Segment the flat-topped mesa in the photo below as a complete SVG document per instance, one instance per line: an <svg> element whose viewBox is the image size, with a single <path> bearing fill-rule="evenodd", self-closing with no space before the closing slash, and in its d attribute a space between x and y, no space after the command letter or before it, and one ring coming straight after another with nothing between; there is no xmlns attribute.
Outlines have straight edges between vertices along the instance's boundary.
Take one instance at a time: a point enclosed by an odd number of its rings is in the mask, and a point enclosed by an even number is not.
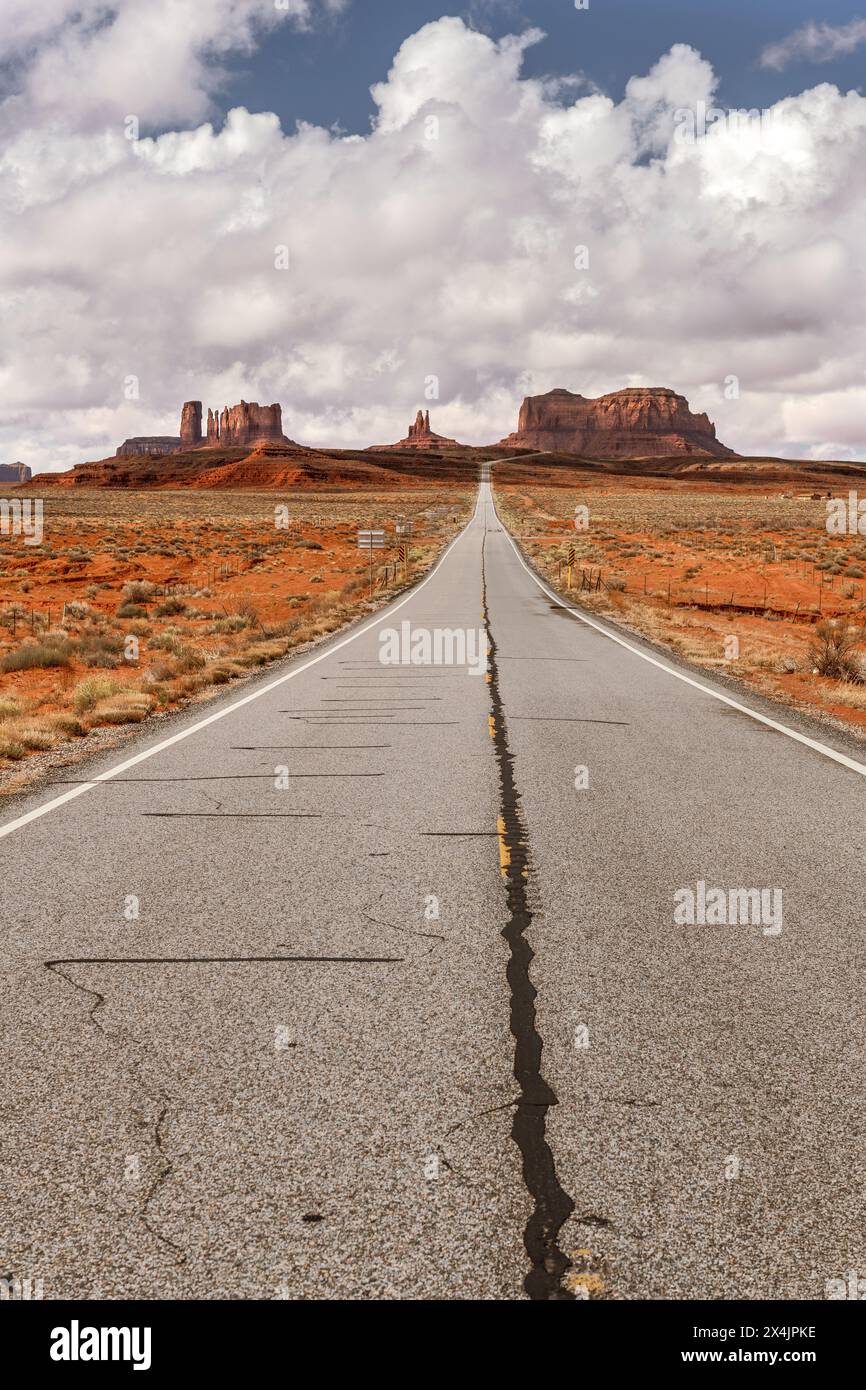
<svg viewBox="0 0 866 1390"><path fill-rule="evenodd" d="M669 388L634 387L590 399L561 388L523 400L517 431L501 442L508 446L579 455L591 458L632 459L687 454L734 457L733 452L718 441L714 426L705 414L693 414L686 399Z"/></svg>
<svg viewBox="0 0 866 1390"><path fill-rule="evenodd" d="M135 437L127 439L117 448L115 457L161 456L176 452L181 446L180 437L158 436L150 437Z"/></svg>
<svg viewBox="0 0 866 1390"><path fill-rule="evenodd" d="M434 450L444 447L461 447L457 441L438 435L431 430L429 410L425 412L418 410L414 424L410 424L407 437L395 444L382 446L372 446L378 449L427 449Z"/></svg>
<svg viewBox="0 0 866 1390"><path fill-rule="evenodd" d="M0 482L10 482L17 485L24 484L30 481L32 476L30 467L20 462L6 464L0 464Z"/></svg>

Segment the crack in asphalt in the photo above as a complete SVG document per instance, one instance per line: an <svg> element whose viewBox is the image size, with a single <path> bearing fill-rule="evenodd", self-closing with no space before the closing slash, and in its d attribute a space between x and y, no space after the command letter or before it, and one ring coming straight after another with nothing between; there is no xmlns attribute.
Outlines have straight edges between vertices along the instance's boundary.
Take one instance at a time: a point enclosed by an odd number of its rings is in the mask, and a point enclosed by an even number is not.
<svg viewBox="0 0 866 1390"><path fill-rule="evenodd" d="M151 1224L149 1217L149 1208L158 1190L168 1181L174 1169L163 1142L162 1127L169 1110L169 1098L160 1090L150 1090L142 1078L141 1069L145 1061L146 1047L141 1040L128 1035L122 1044L118 1037L105 1029L96 1017L96 1012L105 1004L105 995L99 991L80 983L60 967L64 965L92 963L86 960L52 960L43 963L47 971L62 979L76 991L94 998L96 1002L89 1011L89 1020L105 1040L117 1046L127 1045L131 1041L141 1054L137 1060L129 1062L129 1071L136 1073L139 1086L148 1099L162 1106L153 1127L153 1145L159 1157L161 1168L141 1199L138 1216L143 1226L156 1241L172 1250L179 1263L186 1263L187 1256L182 1247Z"/></svg>
<svg viewBox="0 0 866 1390"><path fill-rule="evenodd" d="M135 785L149 783L161 784L166 783L209 782L232 780L274 780L274 772L255 774L229 774L171 777L114 778L103 785L109 787L119 785ZM376 778L383 778L386 774L378 772L327 773L287 773L282 775L292 780L303 779ZM86 779L67 779L48 783L55 786L86 784Z"/></svg>
<svg viewBox="0 0 866 1390"><path fill-rule="evenodd" d="M163 1170L156 1177L145 1194L140 1215L141 1221L154 1238L166 1244L174 1250L182 1264L186 1262L186 1253L180 1245L151 1225L149 1218L149 1208L158 1191L169 1179L174 1170L174 1166L167 1154L162 1137L162 1126L168 1113L168 1105L166 1101L158 1117L154 1130L154 1137L157 1150L163 1161Z"/></svg>
<svg viewBox="0 0 866 1390"><path fill-rule="evenodd" d="M322 818L321 813L244 813L216 811L212 812L139 812L141 816L147 818L198 818L221 819L318 819Z"/></svg>
<svg viewBox="0 0 866 1390"><path fill-rule="evenodd" d="M264 955L259 956L207 957L172 957L68 958L62 961L45 962L46 968L53 969L59 964L104 965L137 965L264 964L284 963L303 964L378 964L403 963L406 958L350 956L286 956Z"/></svg>
<svg viewBox="0 0 866 1390"><path fill-rule="evenodd" d="M442 934L419 931L408 927L401 927L377 918L365 911L363 915L370 922L390 930L430 940L444 942L447 938ZM425 954L431 954L434 947Z"/></svg>
<svg viewBox="0 0 866 1390"><path fill-rule="evenodd" d="M482 541L482 609L488 644L489 687L493 712L491 728L499 771L501 820L504 827L502 872L506 882L509 920L501 933L510 950L506 974L511 995L510 1024L515 1043L514 1074L519 1086L511 1135L521 1154L524 1182L534 1202L524 1233L524 1244L531 1264L523 1286L533 1301L573 1301L574 1294L563 1286L563 1276L571 1263L558 1245L559 1232L576 1207L561 1185L546 1134L547 1111L559 1101L541 1070L543 1040L538 1030L535 1003L537 991L531 980L531 964L535 956L527 938L533 916L527 896L528 851L499 681L496 646L488 613L485 559L486 529Z"/></svg>

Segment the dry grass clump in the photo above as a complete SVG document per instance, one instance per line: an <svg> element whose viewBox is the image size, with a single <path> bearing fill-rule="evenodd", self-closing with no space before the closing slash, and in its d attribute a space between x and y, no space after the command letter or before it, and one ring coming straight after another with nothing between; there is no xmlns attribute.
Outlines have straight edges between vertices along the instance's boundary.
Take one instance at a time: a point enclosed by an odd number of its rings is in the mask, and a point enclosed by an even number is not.
<svg viewBox="0 0 866 1390"><path fill-rule="evenodd" d="M842 683L835 689L829 697L832 704L858 710L866 710L866 685L849 683Z"/></svg>
<svg viewBox="0 0 866 1390"><path fill-rule="evenodd" d="M55 639L49 636L42 640L27 639L19 648L5 654L0 661L0 670L4 673L40 668L48 668L69 666L74 646L64 635L64 639Z"/></svg>
<svg viewBox="0 0 866 1390"><path fill-rule="evenodd" d="M73 707L77 714L85 714L93 710L99 702L108 698L123 689L116 681L109 677L88 677L79 683L74 690L72 699Z"/></svg>
<svg viewBox="0 0 866 1390"><path fill-rule="evenodd" d="M70 713L63 712L51 714L45 717L50 727L56 729L65 737L83 737L87 732L87 726L82 720Z"/></svg>
<svg viewBox="0 0 866 1390"><path fill-rule="evenodd" d="M110 724L117 725L129 723L138 723L145 719L152 708L153 700L151 696L139 691L122 691L98 702L91 715L91 724Z"/></svg>
<svg viewBox="0 0 866 1390"><path fill-rule="evenodd" d="M16 721L11 732L28 750L41 751L54 746L61 739L61 732L45 720L22 720Z"/></svg>
<svg viewBox="0 0 866 1390"><path fill-rule="evenodd" d="M27 750L25 746L15 734L15 730L3 724L0 728L0 757L13 761L17 761L25 757Z"/></svg>
<svg viewBox="0 0 866 1390"><path fill-rule="evenodd" d="M54 746L65 738L86 731L73 719L55 715L34 715L20 714L16 717L4 719L0 725L0 756L13 760L18 760L29 752L43 751Z"/></svg>

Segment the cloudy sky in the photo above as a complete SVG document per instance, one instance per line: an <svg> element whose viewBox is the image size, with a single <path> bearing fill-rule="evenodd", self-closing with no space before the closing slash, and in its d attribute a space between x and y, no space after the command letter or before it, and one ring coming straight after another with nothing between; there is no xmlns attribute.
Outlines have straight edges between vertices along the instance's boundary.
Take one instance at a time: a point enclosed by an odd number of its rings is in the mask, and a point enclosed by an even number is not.
<svg viewBox="0 0 866 1390"><path fill-rule="evenodd" d="M182 400L283 402L285 432L302 443L353 446L398 439L419 407L430 408L434 429L472 443L489 442L512 430L522 396L561 385L591 396L633 384L673 386L715 419L721 439L743 452L866 459L866 324L862 246L866 221L866 16L832 0L725 0L649 4L633 0L474 0L447 13L423 0L144 0L2 0L0 21L0 459L53 470L111 453L127 435L176 433ZM764 113L738 119L735 107Z"/></svg>

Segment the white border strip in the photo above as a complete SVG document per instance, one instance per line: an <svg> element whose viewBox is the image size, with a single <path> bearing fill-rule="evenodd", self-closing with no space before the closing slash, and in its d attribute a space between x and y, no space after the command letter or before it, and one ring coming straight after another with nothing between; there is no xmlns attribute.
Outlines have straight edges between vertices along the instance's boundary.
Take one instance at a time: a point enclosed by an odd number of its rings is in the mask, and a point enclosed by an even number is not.
<svg viewBox="0 0 866 1390"><path fill-rule="evenodd" d="M680 681L749 717L755 721L780 733L862 776L866 776L866 765L769 717L764 715L675 669L612 632L563 600L539 578L525 562L510 533L498 515L491 486L490 499L494 514L523 568L540 589L571 617L598 632L619 646Z"/></svg>
<svg viewBox="0 0 866 1390"><path fill-rule="evenodd" d="M475 510L470 520L460 533L450 542L433 568L421 582L395 604L389 606L373 619L304 663L253 692L140 753L124 761L90 781L83 783L0 827L0 840L91 790L179 743L269 693L308 670L376 627L417 596L437 573L456 544L467 535L477 520L482 495L479 487Z"/></svg>

